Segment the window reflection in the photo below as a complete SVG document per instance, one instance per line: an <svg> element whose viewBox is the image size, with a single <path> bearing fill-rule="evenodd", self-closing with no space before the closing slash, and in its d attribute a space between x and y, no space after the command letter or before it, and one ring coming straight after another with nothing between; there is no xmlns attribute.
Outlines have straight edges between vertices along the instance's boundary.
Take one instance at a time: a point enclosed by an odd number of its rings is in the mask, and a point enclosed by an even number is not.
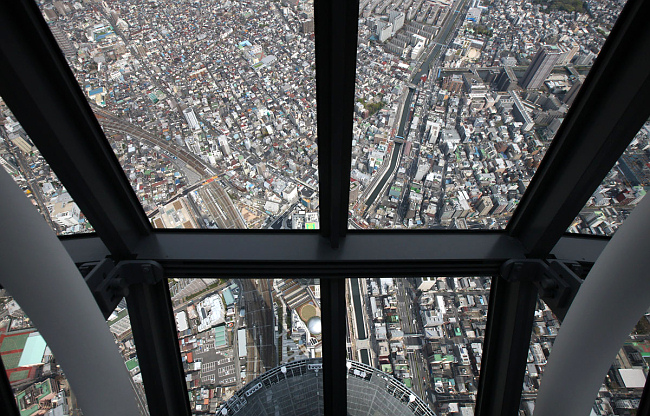
<svg viewBox="0 0 650 416"><path fill-rule="evenodd" d="M33 324L13 298L4 289L0 289L0 356L16 400L21 415L31 415L50 410L59 414L79 413L74 395L61 369L45 341Z"/></svg>
<svg viewBox="0 0 650 416"><path fill-rule="evenodd" d="M650 134L650 123L646 122L628 146L625 151L593 194L567 231L575 233L602 235L612 236L645 195L650 182Z"/></svg>

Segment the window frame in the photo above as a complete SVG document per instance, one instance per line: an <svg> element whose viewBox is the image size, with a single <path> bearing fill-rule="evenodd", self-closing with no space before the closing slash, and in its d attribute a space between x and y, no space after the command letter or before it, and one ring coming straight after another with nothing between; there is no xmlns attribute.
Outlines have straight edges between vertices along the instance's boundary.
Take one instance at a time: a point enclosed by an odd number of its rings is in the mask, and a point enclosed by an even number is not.
<svg viewBox="0 0 650 416"><path fill-rule="evenodd" d="M499 275L501 264L510 259L559 258L579 261L589 269L610 238L563 233L650 115L650 69L644 58L650 55L650 39L644 17L650 15L650 1L628 1L506 230L498 232L416 230L396 231L348 230L349 177L359 1L315 0L316 60L321 228L318 232L249 231L183 231L153 230L101 128L33 0L17 0L0 4L0 80L0 93L95 229L95 235L59 238L78 265L111 257L116 260L139 259L160 261L167 277L186 276L271 277L305 276L322 278L324 341L324 395L340 398L336 402L325 400L325 415L340 414L345 407L345 327L333 323L344 322L343 278L364 276ZM491 294L488 331L476 415L510 415L519 402L524 363L521 357L528 317L507 324L502 316L512 316L514 310L532 311L530 288L515 287L496 277L500 288ZM145 384L149 387L155 377L178 378L178 370L166 373L157 370L166 365L177 369L181 362L172 350L156 356L153 345L139 344ZM177 380L167 380L168 388L146 390L149 403L171 394L179 404L188 396ZM505 347L497 339L507 339L516 359L508 371L492 364ZM167 340L173 331L173 315L154 323ZM144 322L150 303L133 314L132 321ZM150 299L164 310L164 291L158 291ZM189 404L182 409L167 409L168 414L190 416Z"/></svg>

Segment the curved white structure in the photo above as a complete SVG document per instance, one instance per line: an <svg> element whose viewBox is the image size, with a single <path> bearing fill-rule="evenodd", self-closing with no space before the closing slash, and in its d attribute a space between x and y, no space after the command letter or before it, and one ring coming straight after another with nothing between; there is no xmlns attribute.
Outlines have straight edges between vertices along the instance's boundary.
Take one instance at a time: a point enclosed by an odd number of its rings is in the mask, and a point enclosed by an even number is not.
<svg viewBox="0 0 650 416"><path fill-rule="evenodd" d="M594 265L572 303L556 339L543 376L534 412L534 416L550 416L565 415L588 416L601 385L614 358L640 317L645 313L650 305L650 258L647 243L650 232L650 198L644 198L618 230Z"/></svg>
<svg viewBox="0 0 650 416"><path fill-rule="evenodd" d="M61 365L84 414L91 416L139 416L134 392L131 386L128 372L103 316L82 276L57 237L7 173L0 168L0 188L3 199L0 209L0 225L5 243L0 252L0 283L8 291L34 323Z"/></svg>
<svg viewBox="0 0 650 416"><path fill-rule="evenodd" d="M322 332L322 322L320 317L318 316L313 316L308 320L307 325L310 334L315 335L320 335Z"/></svg>

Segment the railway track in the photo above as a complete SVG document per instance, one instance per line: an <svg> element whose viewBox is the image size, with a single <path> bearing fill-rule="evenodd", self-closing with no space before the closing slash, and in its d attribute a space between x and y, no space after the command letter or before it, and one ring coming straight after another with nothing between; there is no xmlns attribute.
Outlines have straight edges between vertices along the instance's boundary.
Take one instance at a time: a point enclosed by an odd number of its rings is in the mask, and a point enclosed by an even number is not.
<svg viewBox="0 0 650 416"><path fill-rule="evenodd" d="M93 107L93 110L103 128L107 130L127 134L149 142L159 147L173 157L176 157L184 162L204 179L215 174L214 170L207 166L200 158L184 149L158 137L133 124L120 119L106 111L98 109Z"/></svg>
<svg viewBox="0 0 650 416"><path fill-rule="evenodd" d="M243 299L246 311L247 341L247 381L251 380L277 365L277 355L275 343L274 316L269 284L269 279L242 279Z"/></svg>
<svg viewBox="0 0 650 416"><path fill-rule="evenodd" d="M195 180L187 182L195 182L206 181L206 186L200 187L200 194L207 205L209 212L214 218L219 228L228 229L243 229L247 228L245 221L229 196L219 183L208 178L214 178L217 173L197 156L183 148L159 137L131 123L121 119L106 110L91 106L100 124L105 130L130 135L140 140L161 148L168 156L176 158L185 164L184 168L189 170Z"/></svg>

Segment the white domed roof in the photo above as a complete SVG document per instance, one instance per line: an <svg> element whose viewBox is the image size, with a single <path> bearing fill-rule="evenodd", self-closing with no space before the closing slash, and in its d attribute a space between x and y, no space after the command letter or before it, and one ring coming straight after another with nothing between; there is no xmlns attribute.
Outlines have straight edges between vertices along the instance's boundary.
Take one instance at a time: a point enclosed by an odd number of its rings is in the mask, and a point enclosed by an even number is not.
<svg viewBox="0 0 650 416"><path fill-rule="evenodd" d="M322 322L320 317L318 316L313 316L308 320L307 325L309 332L313 335L320 335L322 332Z"/></svg>

